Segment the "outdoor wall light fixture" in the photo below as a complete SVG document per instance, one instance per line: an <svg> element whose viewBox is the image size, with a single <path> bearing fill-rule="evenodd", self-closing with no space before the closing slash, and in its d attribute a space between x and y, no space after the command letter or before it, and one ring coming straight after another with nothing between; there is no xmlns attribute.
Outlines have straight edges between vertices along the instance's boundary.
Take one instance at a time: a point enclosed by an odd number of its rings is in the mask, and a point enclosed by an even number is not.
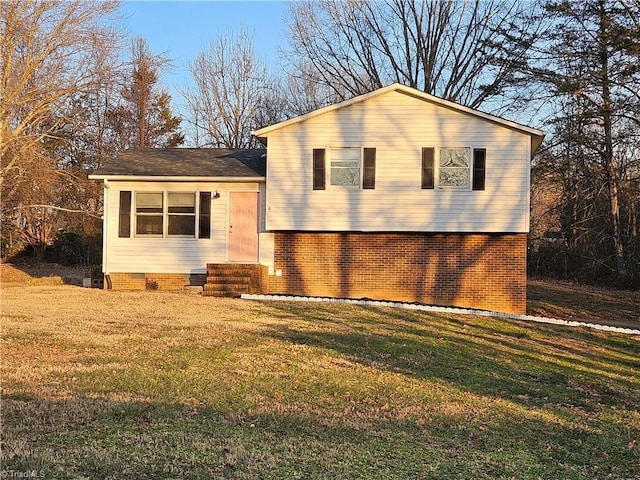
<svg viewBox="0 0 640 480"><path fill-rule="evenodd" d="M214 191L216 192L212 193L212 199L216 199L220 198L220 193L218 191Z"/></svg>

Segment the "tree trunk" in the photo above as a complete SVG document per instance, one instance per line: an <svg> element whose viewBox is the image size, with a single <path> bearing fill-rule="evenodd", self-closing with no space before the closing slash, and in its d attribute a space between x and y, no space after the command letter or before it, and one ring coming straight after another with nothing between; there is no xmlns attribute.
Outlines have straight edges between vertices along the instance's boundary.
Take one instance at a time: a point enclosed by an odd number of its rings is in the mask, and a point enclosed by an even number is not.
<svg viewBox="0 0 640 480"><path fill-rule="evenodd" d="M602 92L602 112L604 135L604 148L603 157L606 174L610 205L610 212L615 259L615 268L618 275L624 274L624 249L622 241L619 204L619 198L617 180L617 171L614 160L613 149L613 128L611 90L609 74L609 66L608 37L611 33L611 27L604 0L600 0L599 4L600 10L600 49Z"/></svg>

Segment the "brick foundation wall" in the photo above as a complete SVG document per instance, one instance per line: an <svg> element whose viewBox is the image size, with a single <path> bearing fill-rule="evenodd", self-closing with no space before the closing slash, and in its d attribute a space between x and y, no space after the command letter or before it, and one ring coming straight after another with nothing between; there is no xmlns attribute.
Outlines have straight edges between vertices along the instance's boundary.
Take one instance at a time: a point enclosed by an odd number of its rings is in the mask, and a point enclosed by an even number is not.
<svg viewBox="0 0 640 480"><path fill-rule="evenodd" d="M275 269L282 270L282 276L262 276L262 290L266 293L284 293L302 295L393 300L493 310L514 313L524 313L526 308L526 234L422 234L277 232L275 236Z"/></svg>
<svg viewBox="0 0 640 480"><path fill-rule="evenodd" d="M203 285L206 281L206 274L178 274L156 273L112 273L108 276L111 282L111 288L115 290L143 290L147 288L147 283L156 282L159 290L180 290L189 285ZM104 282L105 289L110 286L106 275Z"/></svg>

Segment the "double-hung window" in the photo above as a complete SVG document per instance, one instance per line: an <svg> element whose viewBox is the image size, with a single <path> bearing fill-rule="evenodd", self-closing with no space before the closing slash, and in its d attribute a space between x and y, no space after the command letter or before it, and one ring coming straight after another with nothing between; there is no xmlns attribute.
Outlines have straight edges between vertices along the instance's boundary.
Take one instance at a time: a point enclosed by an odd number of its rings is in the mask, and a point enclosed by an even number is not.
<svg viewBox="0 0 640 480"><path fill-rule="evenodd" d="M313 149L313 190L325 190L327 181L331 187L371 189L375 189L376 167L376 149L367 147L334 147L326 149ZM328 176L326 173L328 162Z"/></svg>
<svg viewBox="0 0 640 480"><path fill-rule="evenodd" d="M330 185L334 186L353 187L359 187L361 175L361 149L357 147L350 148L330 148Z"/></svg>
<svg viewBox="0 0 640 480"><path fill-rule="evenodd" d="M164 196L162 192L156 193L136 192L135 197L135 208L136 226L135 231L136 235L153 235L162 236L164 231Z"/></svg>
<svg viewBox="0 0 640 480"><path fill-rule="evenodd" d="M470 173L469 152L469 148L440 148L439 164L438 185L441 187L468 188L470 184Z"/></svg>
<svg viewBox="0 0 640 480"><path fill-rule="evenodd" d="M195 202L195 193L174 193L170 192L167 194L168 200L168 236L195 236L196 213Z"/></svg>

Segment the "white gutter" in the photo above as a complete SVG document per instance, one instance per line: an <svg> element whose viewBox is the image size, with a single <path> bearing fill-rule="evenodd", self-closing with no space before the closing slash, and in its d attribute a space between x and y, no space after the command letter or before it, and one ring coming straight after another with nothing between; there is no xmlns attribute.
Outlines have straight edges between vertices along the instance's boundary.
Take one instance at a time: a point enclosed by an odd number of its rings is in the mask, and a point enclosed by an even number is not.
<svg viewBox="0 0 640 480"><path fill-rule="evenodd" d="M145 176L129 175L97 175L93 174L88 176L88 178L93 180L130 181L145 181L168 182L172 181L181 182L262 182L266 182L266 177L241 177L219 176L215 177L207 176L153 176L149 175Z"/></svg>

